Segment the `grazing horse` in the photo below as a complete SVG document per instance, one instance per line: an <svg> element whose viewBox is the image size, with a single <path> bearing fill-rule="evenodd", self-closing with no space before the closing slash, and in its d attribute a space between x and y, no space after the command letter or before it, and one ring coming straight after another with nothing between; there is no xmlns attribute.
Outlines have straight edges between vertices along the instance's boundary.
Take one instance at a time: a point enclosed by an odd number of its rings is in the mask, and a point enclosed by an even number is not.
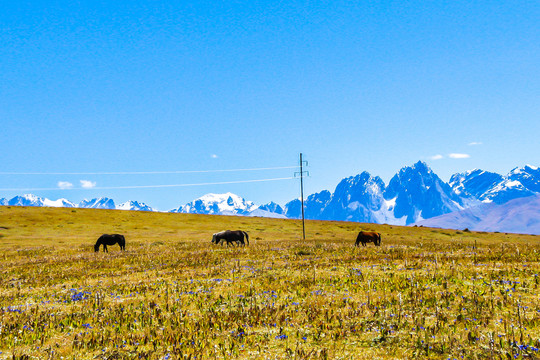
<svg viewBox="0 0 540 360"><path fill-rule="evenodd" d="M121 250L125 250L125 243L126 241L124 236L120 234L102 234L98 239L94 247L96 253L97 251L98 253L100 245L103 245L103 250L104 252L108 252L107 245L113 245L117 243L118 243L121 249Z"/></svg>
<svg viewBox="0 0 540 360"><path fill-rule="evenodd" d="M370 232L360 231L357 237L355 244L355 246L359 246L361 242L364 247L368 243L373 242L376 246L380 246L381 240L381 234L376 232Z"/></svg>
<svg viewBox="0 0 540 360"><path fill-rule="evenodd" d="M247 243L249 246L249 236L245 231L237 230L236 231L226 230L213 234L212 243L217 244L221 243L226 242L228 247L231 244L237 243L243 246ZM245 236L245 241L243 240Z"/></svg>

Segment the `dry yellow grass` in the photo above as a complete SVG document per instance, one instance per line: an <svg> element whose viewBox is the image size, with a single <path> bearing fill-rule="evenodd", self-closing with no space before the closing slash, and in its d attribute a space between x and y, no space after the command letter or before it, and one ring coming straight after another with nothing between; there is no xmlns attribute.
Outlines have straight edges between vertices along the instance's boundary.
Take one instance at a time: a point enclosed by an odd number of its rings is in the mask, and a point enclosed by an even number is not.
<svg viewBox="0 0 540 360"><path fill-rule="evenodd" d="M540 247L539 236L499 234L341 222L307 221L307 241L301 241L301 221L291 220L136 212L109 210L0 207L0 358L130 359L239 358L251 359L320 358L344 359L453 358L536 358L540 344L540 303L538 294ZM211 234L224 229L242 229L250 233L250 247L228 248L210 244ZM100 233L123 233L127 240L127 251L122 253L116 245L109 247L109 253L93 253L93 245ZM382 232L382 246L353 247L356 234L361 229Z"/></svg>

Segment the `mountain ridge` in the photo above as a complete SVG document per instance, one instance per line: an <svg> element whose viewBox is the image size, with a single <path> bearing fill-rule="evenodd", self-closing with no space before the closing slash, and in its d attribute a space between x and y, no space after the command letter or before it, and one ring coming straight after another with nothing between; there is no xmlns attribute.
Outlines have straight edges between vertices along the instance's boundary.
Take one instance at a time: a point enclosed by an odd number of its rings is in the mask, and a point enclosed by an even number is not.
<svg viewBox="0 0 540 360"><path fill-rule="evenodd" d="M419 161L410 166L404 166L392 177L387 186L380 177L372 175L366 171L343 179L338 183L334 191L325 190L309 195L304 202L304 211L306 219L385 223L397 225L412 225L447 214L459 212L479 205L492 203L500 205L515 199L540 194L540 168L529 165L513 169L506 175L475 169L452 175L449 181L445 182L438 177L425 162ZM261 206L230 192L223 194L210 193L169 211L170 212L246 216L261 216L295 218L301 218L301 204L299 199L295 199L282 206L273 202ZM147 205L133 200L116 205L113 199L103 197L81 201L78 205L66 199L50 200L29 194L9 199L0 199L0 205L25 206L51 206L148 211L158 211Z"/></svg>

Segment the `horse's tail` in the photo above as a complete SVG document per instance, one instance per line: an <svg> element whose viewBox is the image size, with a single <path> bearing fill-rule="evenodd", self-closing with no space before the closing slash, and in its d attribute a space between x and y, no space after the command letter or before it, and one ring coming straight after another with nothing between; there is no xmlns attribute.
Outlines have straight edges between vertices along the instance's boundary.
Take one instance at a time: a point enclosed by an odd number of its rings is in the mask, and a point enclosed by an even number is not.
<svg viewBox="0 0 540 360"><path fill-rule="evenodd" d="M380 247L381 241L381 234L379 233L377 233L378 237L378 244Z"/></svg>
<svg viewBox="0 0 540 360"><path fill-rule="evenodd" d="M245 235L247 244L249 245L249 237L247 232L243 231L241 232Z"/></svg>

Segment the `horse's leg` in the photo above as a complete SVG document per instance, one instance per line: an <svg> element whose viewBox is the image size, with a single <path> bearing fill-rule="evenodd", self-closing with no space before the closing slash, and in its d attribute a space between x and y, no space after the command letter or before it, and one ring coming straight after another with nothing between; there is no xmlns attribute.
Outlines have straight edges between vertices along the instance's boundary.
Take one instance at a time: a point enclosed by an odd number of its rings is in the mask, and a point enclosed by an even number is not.
<svg viewBox="0 0 540 360"><path fill-rule="evenodd" d="M105 244L103 244L104 249L105 250L103 251L108 253L107 245Z"/></svg>

